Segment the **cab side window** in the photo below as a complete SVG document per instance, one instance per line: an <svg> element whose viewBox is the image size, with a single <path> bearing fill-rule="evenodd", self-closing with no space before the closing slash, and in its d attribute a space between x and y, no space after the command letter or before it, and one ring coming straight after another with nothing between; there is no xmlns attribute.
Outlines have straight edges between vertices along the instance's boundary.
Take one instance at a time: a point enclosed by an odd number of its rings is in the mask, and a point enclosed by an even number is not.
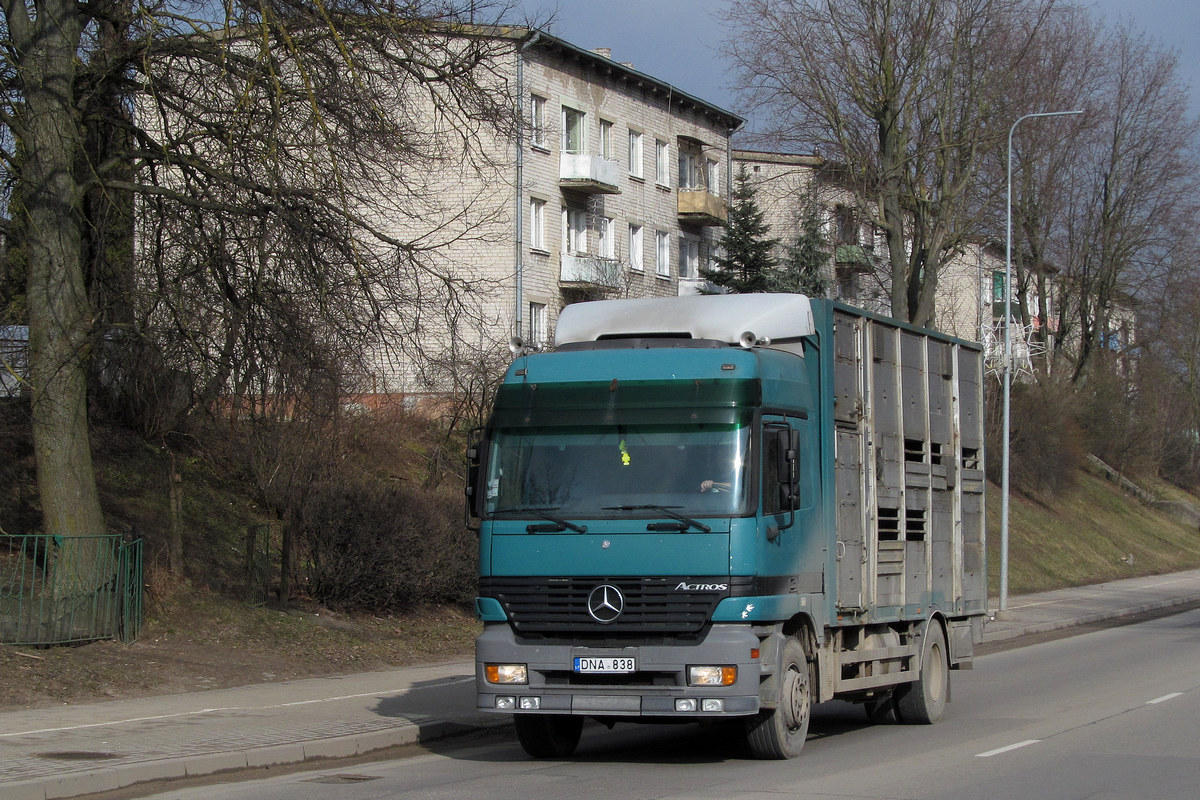
<svg viewBox="0 0 1200 800"><path fill-rule="evenodd" d="M780 458L780 440L776 433L779 427L767 427L763 429L764 450L763 454L762 487L762 511L765 516L784 512L779 489L781 477L779 470Z"/></svg>

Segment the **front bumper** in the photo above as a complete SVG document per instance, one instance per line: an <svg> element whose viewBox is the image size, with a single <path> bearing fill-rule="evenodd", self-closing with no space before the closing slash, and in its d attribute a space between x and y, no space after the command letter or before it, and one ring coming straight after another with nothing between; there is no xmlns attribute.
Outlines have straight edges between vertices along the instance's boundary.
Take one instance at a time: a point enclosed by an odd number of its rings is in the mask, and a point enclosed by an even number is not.
<svg viewBox="0 0 1200 800"><path fill-rule="evenodd" d="M760 640L748 625L714 624L702 641L615 647L546 643L519 643L507 623L487 624L476 642L477 709L485 712L570 714L603 717L689 718L714 718L752 715L760 710L759 689L764 672ZM583 675L573 672L574 658L579 657L630 657L636 659L637 672L617 675ZM738 667L736 681L728 686L687 686L688 667L699 665L729 665ZM526 684L492 684L484 677L486 664L526 664L528 679Z"/></svg>

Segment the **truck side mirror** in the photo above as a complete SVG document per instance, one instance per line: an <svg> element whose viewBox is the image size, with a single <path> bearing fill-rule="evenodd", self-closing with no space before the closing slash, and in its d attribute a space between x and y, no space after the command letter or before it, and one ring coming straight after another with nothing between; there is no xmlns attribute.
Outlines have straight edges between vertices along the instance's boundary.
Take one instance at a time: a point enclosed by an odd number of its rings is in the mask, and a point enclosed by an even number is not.
<svg viewBox="0 0 1200 800"><path fill-rule="evenodd" d="M780 501L781 508L794 511L800 507L799 474L798 456L799 448L799 432L790 428L784 428L777 431L777 435L779 439L776 450L779 459L778 466Z"/></svg>
<svg viewBox="0 0 1200 800"><path fill-rule="evenodd" d="M772 528L767 538L772 541L777 537L779 531L792 527L795 522L795 510L800 507L800 496L798 478L799 433L790 427L779 427L774 430L775 441L772 448L777 460L775 465L778 482L779 501L778 506L781 510L789 512L789 519L786 525Z"/></svg>

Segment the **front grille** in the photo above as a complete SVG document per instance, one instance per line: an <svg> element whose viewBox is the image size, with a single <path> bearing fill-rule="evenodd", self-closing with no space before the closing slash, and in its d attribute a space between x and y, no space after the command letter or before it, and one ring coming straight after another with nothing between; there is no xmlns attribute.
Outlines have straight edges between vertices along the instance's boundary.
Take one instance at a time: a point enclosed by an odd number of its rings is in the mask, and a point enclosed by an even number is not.
<svg viewBox="0 0 1200 800"><path fill-rule="evenodd" d="M640 636L697 634L706 627L717 604L727 597L753 594L753 578L673 576L669 577L496 577L480 579L479 596L495 598L501 603L515 632L521 635L627 636L633 634ZM595 588L605 584L619 588L624 598L624 611L611 623L600 623L588 613L588 597ZM707 589L703 585L724 585L724 589Z"/></svg>

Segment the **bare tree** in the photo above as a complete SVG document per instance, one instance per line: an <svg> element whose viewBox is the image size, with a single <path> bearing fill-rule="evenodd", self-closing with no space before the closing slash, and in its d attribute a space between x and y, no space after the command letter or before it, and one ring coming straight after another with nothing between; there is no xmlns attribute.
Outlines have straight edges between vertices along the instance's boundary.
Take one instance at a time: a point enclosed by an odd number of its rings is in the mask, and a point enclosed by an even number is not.
<svg viewBox="0 0 1200 800"><path fill-rule="evenodd" d="M1191 237L1193 247L1174 256L1174 264L1160 288L1161 302L1146 305L1139 336L1144 354L1138 365L1146 383L1153 386L1153 391L1146 392L1157 424L1155 453L1160 471L1182 485L1194 489L1200 483L1200 307L1200 246L1193 226Z"/></svg>
<svg viewBox="0 0 1200 800"><path fill-rule="evenodd" d="M1014 257L1012 266L1015 323L1036 332L1040 350L1048 360L1052 355L1053 331L1061 329L1048 300L1055 296L1053 277L1067 259L1062 235L1075 184L1078 141L1087 136L1097 118L1097 97L1102 93L1104 53L1102 26L1080 8L1063 8L1046 19L1018 79L1010 85L1007 103L1012 118L1005 120L1012 131L1012 212ZM982 178L999 187L1007 180L1008 152L995 150ZM1078 110L1085 114L1036 118L1016 125L1018 118L1031 113ZM989 231L996 241L1002 241L1003 209L993 203L995 217Z"/></svg>
<svg viewBox="0 0 1200 800"><path fill-rule="evenodd" d="M313 365L343 359L362 367L365 343L385 338L401 349L423 342L420 320L400 309L452 306L473 284L440 267L432 255L447 239L484 236L488 219L464 213L472 197L445 204L430 176L450 163L460 170L493 168L476 145L514 125L513 103L497 64L513 43L471 24L506 10L483 3L424 0L402 4L367 0L234 2L222 4L118 0L82 4L57 0L0 0L4 13L0 158L13 189L27 263L34 435L46 532L58 534L98 533L104 529L89 450L87 380L94 351L115 349L109 378L142 372L133 392L166 404L164 427L181 409L267 383L280 392L301 384ZM134 210L142 234L133 253Z"/></svg>
<svg viewBox="0 0 1200 800"><path fill-rule="evenodd" d="M892 315L923 325L932 322L938 278L944 260L981 228L995 187L978 179L984 157L1003 141L1004 100L1009 86L1024 63L1039 25L1054 8L1054 0L849 0L732 0L726 18L734 33L727 49L745 99L773 110L763 136L779 147L798 147L842 164L861 210L886 237Z"/></svg>
<svg viewBox="0 0 1200 800"><path fill-rule="evenodd" d="M1085 378L1099 349L1129 345L1111 339L1121 326L1116 315L1131 313L1131 301L1146 294L1146 288L1162 284L1162 272L1178 260L1173 254L1189 245L1181 235L1195 220L1195 202L1200 176L1196 169L1198 122L1187 111L1186 96L1174 55L1156 50L1148 41L1124 28L1107 34L1102 43L1105 60L1101 90L1092 98L1091 118L1085 132L1071 143L1073 158L1069 183L1072 191L1064 223L1063 270L1059 303L1063 316L1057 347L1070 358L1074 380Z"/></svg>

